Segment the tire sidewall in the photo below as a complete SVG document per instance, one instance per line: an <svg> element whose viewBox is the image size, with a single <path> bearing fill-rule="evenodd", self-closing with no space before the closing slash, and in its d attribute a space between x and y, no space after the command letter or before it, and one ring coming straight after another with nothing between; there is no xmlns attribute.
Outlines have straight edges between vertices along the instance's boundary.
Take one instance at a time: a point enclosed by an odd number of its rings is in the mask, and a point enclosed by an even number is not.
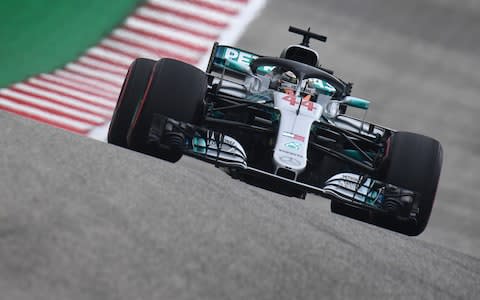
<svg viewBox="0 0 480 300"><path fill-rule="evenodd" d="M131 121L132 121L135 109L138 103L143 96L154 65L155 61L149 59L139 58L131 63L121 89L118 100L115 107L109 127L108 138L109 143L124 147L127 147L127 136Z"/></svg>

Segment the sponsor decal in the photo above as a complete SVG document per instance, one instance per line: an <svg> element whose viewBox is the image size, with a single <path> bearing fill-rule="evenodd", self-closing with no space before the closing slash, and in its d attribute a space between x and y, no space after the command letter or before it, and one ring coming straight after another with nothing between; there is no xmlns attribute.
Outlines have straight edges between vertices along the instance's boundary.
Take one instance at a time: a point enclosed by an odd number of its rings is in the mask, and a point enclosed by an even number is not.
<svg viewBox="0 0 480 300"><path fill-rule="evenodd" d="M249 67L250 63L254 60L258 58L258 56L254 54L242 51L238 49L223 46L219 46L217 49L216 57L220 58L225 59L225 65L234 68L241 68L243 72L244 67ZM264 65L266 66L259 66L256 73L265 75L270 73L277 67L273 66Z"/></svg>
<svg viewBox="0 0 480 300"><path fill-rule="evenodd" d="M342 174L342 178L345 180L352 182L358 182L359 178L358 177L347 174Z"/></svg>
<svg viewBox="0 0 480 300"><path fill-rule="evenodd" d="M283 132L282 135L288 137L292 138L301 142L305 142L305 137L297 134L287 132Z"/></svg>
<svg viewBox="0 0 480 300"><path fill-rule="evenodd" d="M301 158L303 158L303 156L297 153L295 153L288 151L285 150L280 148L279 150L278 148L278 151L289 155Z"/></svg>
<svg viewBox="0 0 480 300"><path fill-rule="evenodd" d="M339 184L340 185L347 189L351 190L355 190L357 189L357 185L356 183L344 180L342 181L340 181Z"/></svg>
<svg viewBox="0 0 480 300"><path fill-rule="evenodd" d="M303 142L305 141L305 137L302 136L297 134L294 134L293 138L296 140Z"/></svg>
<svg viewBox="0 0 480 300"><path fill-rule="evenodd" d="M358 186L358 177L350 175L351 174L341 174L341 179L338 180L337 183L338 184L343 187L350 190L357 190Z"/></svg>
<svg viewBox="0 0 480 300"><path fill-rule="evenodd" d="M258 66L257 73L264 74L270 73L276 68L273 66L260 66L259 68Z"/></svg>
<svg viewBox="0 0 480 300"><path fill-rule="evenodd" d="M295 166L299 166L302 164L298 160L290 156L281 156L279 160L288 165Z"/></svg>
<svg viewBox="0 0 480 300"><path fill-rule="evenodd" d="M289 142L285 144L285 148L286 147L293 150L299 151L301 147L301 144L297 142L291 141L293 142Z"/></svg>
<svg viewBox="0 0 480 300"><path fill-rule="evenodd" d="M246 65L250 64L252 60L258 58L257 56L252 54L237 50L237 49L230 48L226 48L225 50L224 57L226 59L238 62L239 63Z"/></svg>

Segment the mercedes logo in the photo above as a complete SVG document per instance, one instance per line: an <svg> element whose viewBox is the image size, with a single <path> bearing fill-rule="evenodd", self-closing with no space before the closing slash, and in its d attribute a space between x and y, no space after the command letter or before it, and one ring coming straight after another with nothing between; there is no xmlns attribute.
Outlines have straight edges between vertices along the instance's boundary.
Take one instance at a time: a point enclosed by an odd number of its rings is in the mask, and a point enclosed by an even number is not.
<svg viewBox="0 0 480 300"><path fill-rule="evenodd" d="M288 156L281 156L280 159L282 162L288 165L296 166L300 166L302 164L298 160L292 157Z"/></svg>

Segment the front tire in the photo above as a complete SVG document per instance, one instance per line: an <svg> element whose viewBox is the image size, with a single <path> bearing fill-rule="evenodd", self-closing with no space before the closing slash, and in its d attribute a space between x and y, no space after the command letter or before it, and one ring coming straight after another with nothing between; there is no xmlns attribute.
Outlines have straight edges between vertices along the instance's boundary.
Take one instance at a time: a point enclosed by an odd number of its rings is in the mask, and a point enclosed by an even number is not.
<svg viewBox="0 0 480 300"><path fill-rule="evenodd" d="M390 153L388 156L387 167L384 181L391 184L414 191L419 193L419 213L417 217L417 222L397 220L393 220L387 217L379 217L377 221L379 225L404 234L412 236L418 235L424 231L428 223L434 202L441 171L443 159L443 151L440 143L436 140L429 137L413 133L405 132L397 132L392 136L390 146Z"/></svg>
<svg viewBox="0 0 480 300"><path fill-rule="evenodd" d="M148 143L148 136L154 114L160 114L178 121L196 124L201 120L204 99L206 95L208 85L207 80L207 76L204 72L193 66L177 60L164 58L155 63L143 99L138 103L127 137L128 146L134 150L172 162L178 161L182 157L182 152L177 149L168 149L168 147L161 149L152 144Z"/></svg>

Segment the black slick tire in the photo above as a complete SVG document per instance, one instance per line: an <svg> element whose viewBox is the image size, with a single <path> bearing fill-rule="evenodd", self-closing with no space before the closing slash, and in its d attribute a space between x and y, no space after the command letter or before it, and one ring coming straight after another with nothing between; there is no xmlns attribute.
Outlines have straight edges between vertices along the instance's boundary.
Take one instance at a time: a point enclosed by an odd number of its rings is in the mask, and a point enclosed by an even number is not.
<svg viewBox="0 0 480 300"><path fill-rule="evenodd" d="M196 124L201 120L204 100L208 88L207 76L204 72L193 66L177 60L164 58L155 63L143 98L138 104L135 111L127 137L128 146L133 150L157 157L172 162L178 161L182 155L182 151L167 149L159 149L148 142L148 136L154 114L160 114L179 121Z"/></svg>
<svg viewBox="0 0 480 300"><path fill-rule="evenodd" d="M406 221L402 221L390 218L379 218L377 223L381 226L407 235L414 236L421 234L425 229L429 220L435 198L443 161L443 151L440 143L436 140L432 138L418 134L406 132L397 132L392 136L390 146L385 177L385 182L420 193L419 194L419 213L417 217L417 222Z"/></svg>

